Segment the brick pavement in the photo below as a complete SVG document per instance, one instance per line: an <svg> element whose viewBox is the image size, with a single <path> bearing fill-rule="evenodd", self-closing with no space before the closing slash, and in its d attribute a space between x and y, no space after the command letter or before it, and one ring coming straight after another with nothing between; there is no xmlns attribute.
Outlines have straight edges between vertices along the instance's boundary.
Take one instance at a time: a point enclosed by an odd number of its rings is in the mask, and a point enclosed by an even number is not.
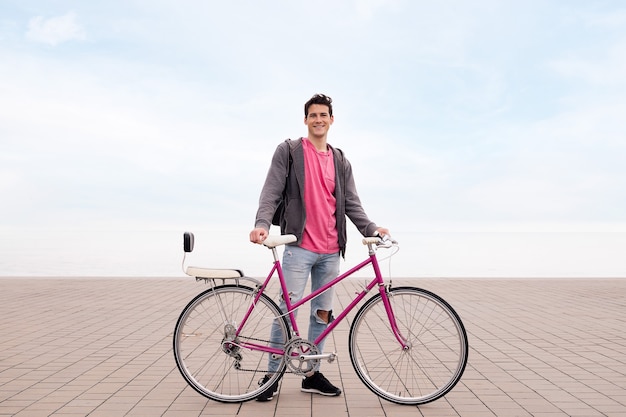
<svg viewBox="0 0 626 417"><path fill-rule="evenodd" d="M143 416L352 416L356 417L379 416L531 416L542 417L571 416L626 416L626 279L394 279L394 285L416 285L436 292L452 304L465 322L470 340L470 357L464 377L454 390L442 399L420 407L396 405L379 399L362 385L352 369L347 351L348 323L339 325L326 346L340 355L335 363L323 365L323 372L345 392L340 397L330 398L301 393L297 376L285 375L278 398L268 403L223 404L207 400L188 387L176 368L171 349L173 328L178 315L186 303L205 286L188 278L0 278L0 416ZM342 283L337 291L338 305L344 304L361 280Z"/></svg>

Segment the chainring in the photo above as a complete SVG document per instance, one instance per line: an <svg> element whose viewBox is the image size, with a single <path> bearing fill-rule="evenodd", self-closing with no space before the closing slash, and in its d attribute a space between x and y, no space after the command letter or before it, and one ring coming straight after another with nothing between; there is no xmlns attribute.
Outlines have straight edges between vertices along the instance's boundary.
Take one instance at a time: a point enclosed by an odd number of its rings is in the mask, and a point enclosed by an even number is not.
<svg viewBox="0 0 626 417"><path fill-rule="evenodd" d="M317 346L313 342L299 338L295 338L286 344L284 357L287 368L292 372L298 375L304 376L306 374L319 370L321 362L321 359L310 359L302 358L303 355L318 355L320 352Z"/></svg>

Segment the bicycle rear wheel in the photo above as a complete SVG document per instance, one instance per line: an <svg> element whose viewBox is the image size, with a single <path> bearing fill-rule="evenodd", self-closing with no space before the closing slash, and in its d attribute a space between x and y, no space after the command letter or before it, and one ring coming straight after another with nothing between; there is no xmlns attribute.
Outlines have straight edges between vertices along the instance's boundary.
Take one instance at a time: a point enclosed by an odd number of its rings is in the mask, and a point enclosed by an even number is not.
<svg viewBox="0 0 626 417"><path fill-rule="evenodd" d="M205 291L198 295L184 308L176 324L173 337L173 350L177 365L184 379L198 392L208 398L222 402L241 402L253 399L269 388L276 381L280 379L285 369L284 360L279 367L280 371L273 373L270 379L261 385L259 381L268 373L268 354L259 350L242 348L240 343L252 343L262 346L270 346L269 338L273 321L277 322L283 337L282 347L289 338L289 331L286 321L275 302L263 293L259 299L238 336L234 334L254 300L255 290L249 287L234 285L223 285Z"/></svg>
<svg viewBox="0 0 626 417"><path fill-rule="evenodd" d="M465 329L458 315L449 304L437 295L422 289L410 287L400 287L389 290L388 297L401 335L407 340L409 348L404 350L392 332L381 294L377 294L370 299L359 309L351 326L349 337L349 352L354 369L361 380L369 389L382 398L395 403L415 405L428 403L441 397L451 390L460 379L466 366L468 355L468 343Z"/></svg>

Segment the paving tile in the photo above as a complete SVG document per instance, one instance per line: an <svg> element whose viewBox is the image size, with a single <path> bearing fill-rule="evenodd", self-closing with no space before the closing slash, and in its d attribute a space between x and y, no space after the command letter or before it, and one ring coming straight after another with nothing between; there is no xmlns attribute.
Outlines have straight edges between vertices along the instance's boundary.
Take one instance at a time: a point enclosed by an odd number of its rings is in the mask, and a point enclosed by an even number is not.
<svg viewBox="0 0 626 417"><path fill-rule="evenodd" d="M626 410L626 322L622 316L626 308L626 279L393 279L394 286L413 285L438 293L456 309L467 328L470 345L469 362L463 379L446 397L422 406L401 406L380 399L361 383L350 364L347 345L352 312L344 323L340 323L326 343L326 349L338 352L337 361L321 365L323 373L343 390L343 396L330 398L300 392L300 378L288 373L283 379L279 396L270 403L223 404L206 399L186 385L173 361L171 336L179 313L189 300L207 286L184 278L4 278L0 278L0 396L0 416L173 416L180 417L219 416L389 416L504 416L508 417L619 416ZM346 280L336 288L336 312L362 287L362 280ZM304 308L299 316L299 327L306 332L306 312Z"/></svg>

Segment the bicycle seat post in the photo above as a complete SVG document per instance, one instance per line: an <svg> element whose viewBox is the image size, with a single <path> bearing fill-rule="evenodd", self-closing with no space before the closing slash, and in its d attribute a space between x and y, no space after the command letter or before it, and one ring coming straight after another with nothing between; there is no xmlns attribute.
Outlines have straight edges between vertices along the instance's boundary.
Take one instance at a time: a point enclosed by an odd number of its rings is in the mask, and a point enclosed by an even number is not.
<svg viewBox="0 0 626 417"><path fill-rule="evenodd" d="M274 260L274 262L278 261L278 255L276 247L273 247L271 248Z"/></svg>

